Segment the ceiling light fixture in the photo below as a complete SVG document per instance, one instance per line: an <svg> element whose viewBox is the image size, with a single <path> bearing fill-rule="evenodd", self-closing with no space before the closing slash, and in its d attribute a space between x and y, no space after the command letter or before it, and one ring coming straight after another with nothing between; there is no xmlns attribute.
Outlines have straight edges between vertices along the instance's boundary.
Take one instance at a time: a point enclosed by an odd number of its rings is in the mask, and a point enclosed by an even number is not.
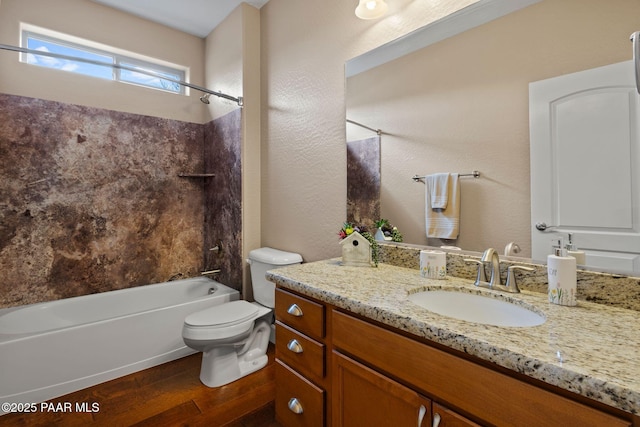
<svg viewBox="0 0 640 427"><path fill-rule="evenodd" d="M355 11L356 16L361 19L376 19L382 17L387 11L388 7L384 0L359 0L359 3Z"/></svg>

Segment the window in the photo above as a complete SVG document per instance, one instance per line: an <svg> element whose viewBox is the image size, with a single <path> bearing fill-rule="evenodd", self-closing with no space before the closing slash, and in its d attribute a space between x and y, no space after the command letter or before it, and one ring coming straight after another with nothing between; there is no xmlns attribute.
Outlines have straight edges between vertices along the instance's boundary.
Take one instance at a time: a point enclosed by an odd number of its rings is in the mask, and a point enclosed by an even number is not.
<svg viewBox="0 0 640 427"><path fill-rule="evenodd" d="M97 44L89 42L84 43L79 39L67 37L59 33L55 33L56 37L52 36L50 31L42 29L38 32L23 27L22 36L22 47L35 50L82 59L86 61L53 57L34 54L25 54L21 55L21 61L35 65L72 72L110 80L114 80L179 94L186 94L185 87L174 81L185 81L185 68L175 67L154 62L146 58L137 57L133 54L127 55L102 45L98 49Z"/></svg>

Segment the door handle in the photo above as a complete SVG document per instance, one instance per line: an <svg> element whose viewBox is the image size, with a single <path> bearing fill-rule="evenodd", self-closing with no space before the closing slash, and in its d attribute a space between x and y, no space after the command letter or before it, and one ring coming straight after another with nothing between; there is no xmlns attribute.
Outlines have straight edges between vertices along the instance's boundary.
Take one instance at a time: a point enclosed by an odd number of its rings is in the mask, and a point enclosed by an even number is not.
<svg viewBox="0 0 640 427"><path fill-rule="evenodd" d="M548 225L544 222L538 222L535 224L535 228L540 231L545 231L548 229L557 228L557 226L549 225Z"/></svg>
<svg viewBox="0 0 640 427"><path fill-rule="evenodd" d="M630 39L633 44L632 51L633 49L633 64L635 73L636 87L638 93L640 93L640 39L639 41L640 36L640 32L635 32L631 34Z"/></svg>

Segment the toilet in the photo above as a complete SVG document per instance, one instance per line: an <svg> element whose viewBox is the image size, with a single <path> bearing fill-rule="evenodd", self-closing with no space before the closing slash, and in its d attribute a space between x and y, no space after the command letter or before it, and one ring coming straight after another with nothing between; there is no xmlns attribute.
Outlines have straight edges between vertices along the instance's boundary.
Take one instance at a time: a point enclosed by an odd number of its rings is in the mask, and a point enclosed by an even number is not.
<svg viewBox="0 0 640 427"><path fill-rule="evenodd" d="M244 300L232 301L190 314L185 319L182 332L183 340L188 347L203 352L200 376L201 382L209 387L219 387L241 378L266 366L268 358L266 353L272 332L273 309L275 302L275 284L265 279L265 274L268 270L303 262L300 254L264 247L250 251L248 258L252 281L252 286L255 302L248 302Z"/></svg>

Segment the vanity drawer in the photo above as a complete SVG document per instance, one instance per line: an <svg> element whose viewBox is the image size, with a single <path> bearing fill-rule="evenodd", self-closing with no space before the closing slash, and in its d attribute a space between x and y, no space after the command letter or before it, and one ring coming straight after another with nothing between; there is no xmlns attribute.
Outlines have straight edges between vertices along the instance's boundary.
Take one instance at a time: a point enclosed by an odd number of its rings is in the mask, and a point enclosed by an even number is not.
<svg viewBox="0 0 640 427"><path fill-rule="evenodd" d="M325 398L325 392L278 360L275 361L276 371L275 375L276 379L276 390L275 409L277 416L277 421L283 425L288 426L324 426L324 404Z"/></svg>
<svg viewBox="0 0 640 427"><path fill-rule="evenodd" d="M325 374L325 345L310 338L285 325L276 320L276 357L295 369L302 374L319 383Z"/></svg>
<svg viewBox="0 0 640 427"><path fill-rule="evenodd" d="M325 309L323 305L305 298L277 288L275 297L276 301L275 306L275 311L276 319L315 339L322 339L325 335Z"/></svg>

